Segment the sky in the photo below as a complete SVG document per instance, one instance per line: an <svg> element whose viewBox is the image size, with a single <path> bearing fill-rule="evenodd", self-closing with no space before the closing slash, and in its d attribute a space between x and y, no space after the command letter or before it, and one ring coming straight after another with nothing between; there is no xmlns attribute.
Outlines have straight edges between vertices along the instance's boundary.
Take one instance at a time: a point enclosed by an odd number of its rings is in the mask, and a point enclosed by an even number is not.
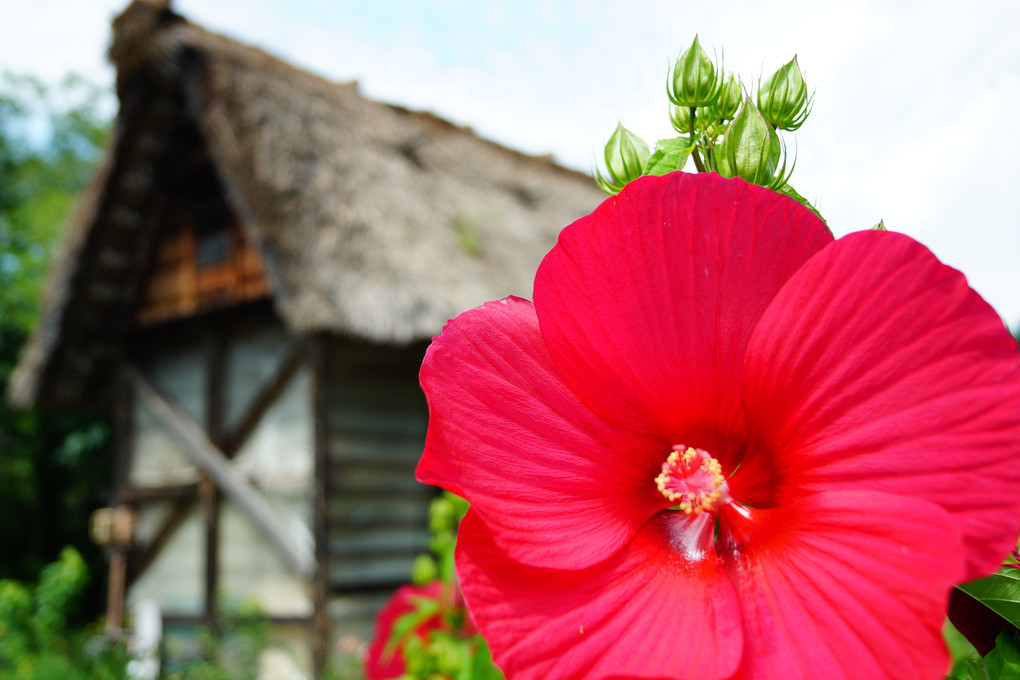
<svg viewBox="0 0 1020 680"><path fill-rule="evenodd" d="M977 0L969 2L886 0L790 0L785 2L654 0L174 0L174 9L194 22L249 43L336 81L358 80L364 96L438 114L509 147L536 154L550 153L563 165L590 172L618 121L651 143L671 133L664 85L669 64L697 36L751 87L796 55L809 86L816 91L813 113L802 128L786 140L797 156L791 184L818 207L838 236L869 227L879 221L924 243L949 265L959 268L1013 329L1020 327L1020 162L1020 136L1013 123L1020 108L1020 7L1014 0ZM0 70L34 74L51 83L73 70L110 89L114 72L104 63L110 20L127 0L0 0Z"/></svg>

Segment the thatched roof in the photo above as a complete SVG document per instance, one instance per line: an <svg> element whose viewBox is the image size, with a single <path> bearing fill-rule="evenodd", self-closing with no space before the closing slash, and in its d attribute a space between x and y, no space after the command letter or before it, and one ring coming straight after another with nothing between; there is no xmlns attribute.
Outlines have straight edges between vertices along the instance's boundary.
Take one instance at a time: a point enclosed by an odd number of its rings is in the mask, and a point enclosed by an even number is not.
<svg viewBox="0 0 1020 680"><path fill-rule="evenodd" d="M253 48L193 25L169 9L167 0L135 0L115 22L111 58L118 69L119 116L105 157L72 216L62 252L52 270L38 326L11 381L9 396L18 405L73 403L101 392L120 353L152 249L152 215L159 210L159 186L153 170L167 151L168 134L184 117L196 125L233 209L241 216L246 236L262 255L279 315L296 332L328 331L380 343L407 343L437 335L448 318L485 301L511 294L530 296L534 271L562 227L593 208L603 197L587 176L559 167L548 159L513 152L437 117L364 99L353 84L334 84Z"/></svg>

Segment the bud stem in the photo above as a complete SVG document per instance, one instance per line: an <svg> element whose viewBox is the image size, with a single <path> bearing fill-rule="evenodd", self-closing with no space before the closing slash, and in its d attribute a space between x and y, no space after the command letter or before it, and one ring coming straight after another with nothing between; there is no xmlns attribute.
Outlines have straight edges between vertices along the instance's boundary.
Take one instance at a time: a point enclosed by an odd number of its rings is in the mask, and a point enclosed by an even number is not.
<svg viewBox="0 0 1020 680"><path fill-rule="evenodd" d="M691 144L693 148L691 154L695 164L695 166L699 173L704 173L706 170L698 152L696 144L697 141L695 124L696 116L696 107L689 107L689 127L691 139Z"/></svg>

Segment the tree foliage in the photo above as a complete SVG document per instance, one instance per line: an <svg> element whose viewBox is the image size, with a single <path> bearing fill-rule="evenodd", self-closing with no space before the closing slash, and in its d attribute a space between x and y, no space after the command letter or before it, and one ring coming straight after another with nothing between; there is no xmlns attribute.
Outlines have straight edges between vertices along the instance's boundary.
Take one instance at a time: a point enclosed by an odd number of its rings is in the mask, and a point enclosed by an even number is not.
<svg viewBox="0 0 1020 680"><path fill-rule="evenodd" d="M118 680L125 677L126 655L123 645L104 644L90 630L68 629L67 616L89 580L85 564L78 552L71 548L64 548L57 560L43 569L37 584L27 585L11 580L0 580L0 680L47 680L53 678L72 680Z"/></svg>
<svg viewBox="0 0 1020 680"><path fill-rule="evenodd" d="M7 383L34 322L45 273L64 228L66 216L76 195L85 187L108 133L109 121L103 114L99 90L73 75L51 88L28 76L0 75L0 394L6 392ZM55 559L64 545L76 545L94 570L102 563L98 549L86 539L89 512L101 502L100 491L109 479L109 426L102 414L18 412L0 401L0 533L4 538L4 548L0 553L0 577L33 581L44 565ZM89 589L83 608L91 618L98 606L102 589Z"/></svg>

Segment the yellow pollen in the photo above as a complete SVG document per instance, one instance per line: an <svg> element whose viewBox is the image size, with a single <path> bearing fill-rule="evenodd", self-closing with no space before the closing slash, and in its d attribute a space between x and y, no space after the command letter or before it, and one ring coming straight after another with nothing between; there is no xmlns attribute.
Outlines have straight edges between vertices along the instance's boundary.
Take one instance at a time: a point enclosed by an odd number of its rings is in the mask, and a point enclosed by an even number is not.
<svg viewBox="0 0 1020 680"><path fill-rule="evenodd" d="M675 446L664 464L660 473L655 479L658 490L670 501L676 503L676 508L688 514L695 514L713 509L722 496L726 488L726 482L719 462L705 451L691 447Z"/></svg>

